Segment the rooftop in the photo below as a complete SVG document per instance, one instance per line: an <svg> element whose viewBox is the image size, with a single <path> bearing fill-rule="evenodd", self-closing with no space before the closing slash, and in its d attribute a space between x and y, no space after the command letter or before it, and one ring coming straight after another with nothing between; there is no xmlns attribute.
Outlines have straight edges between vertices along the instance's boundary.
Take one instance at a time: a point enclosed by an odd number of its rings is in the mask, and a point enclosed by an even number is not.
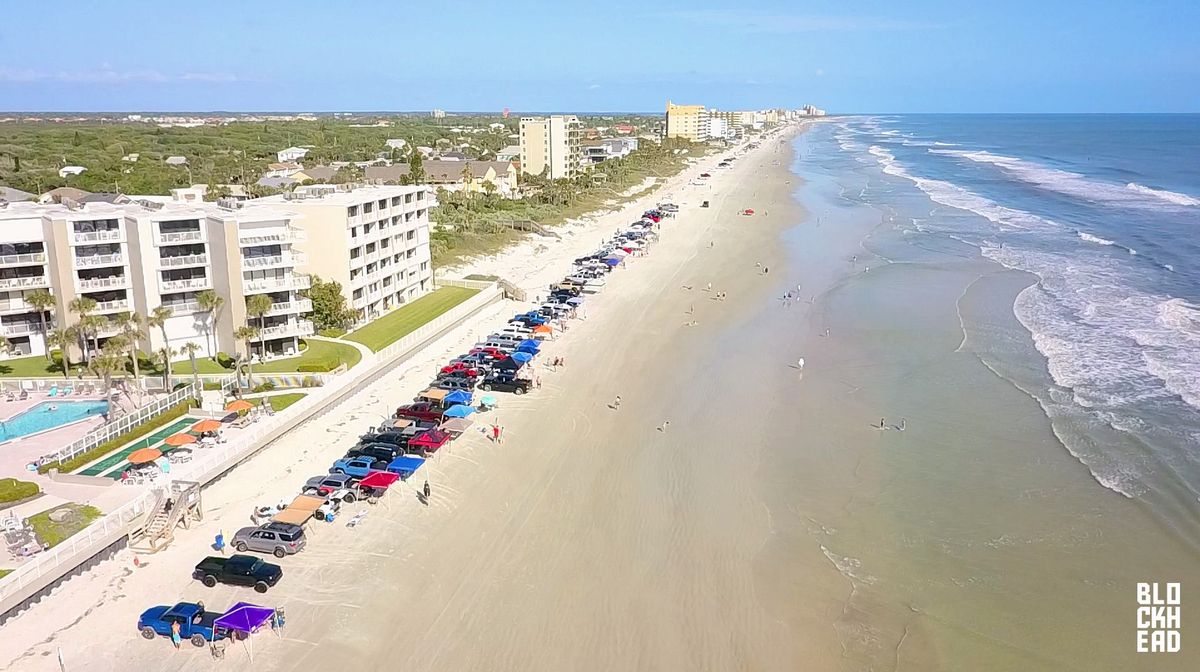
<svg viewBox="0 0 1200 672"><path fill-rule="evenodd" d="M429 190L425 185L360 185L345 184L341 185L320 184L298 187L290 194L280 194L252 199L246 203L260 205L285 204L289 205L310 204L351 206L369 201L420 192Z"/></svg>

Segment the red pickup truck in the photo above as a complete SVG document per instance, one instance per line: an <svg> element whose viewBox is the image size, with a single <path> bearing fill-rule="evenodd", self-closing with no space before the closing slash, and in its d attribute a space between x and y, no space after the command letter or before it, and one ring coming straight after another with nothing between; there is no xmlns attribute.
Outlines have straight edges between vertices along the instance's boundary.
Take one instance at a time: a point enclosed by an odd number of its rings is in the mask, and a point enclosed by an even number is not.
<svg viewBox="0 0 1200 672"><path fill-rule="evenodd" d="M395 414L395 418L408 418L418 420L440 421L444 410L441 406L430 402L416 402L410 404L404 405L397 408Z"/></svg>

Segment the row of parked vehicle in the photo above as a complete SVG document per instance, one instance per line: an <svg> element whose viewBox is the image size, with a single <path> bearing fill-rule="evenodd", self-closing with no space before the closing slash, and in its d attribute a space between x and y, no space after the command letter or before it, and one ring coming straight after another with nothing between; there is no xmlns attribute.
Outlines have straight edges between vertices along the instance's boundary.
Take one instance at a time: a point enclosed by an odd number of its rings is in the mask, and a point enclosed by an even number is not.
<svg viewBox="0 0 1200 672"><path fill-rule="evenodd" d="M249 587L263 594L282 580L283 568L250 553L269 554L280 559L301 552L307 545L304 524L310 519L333 521L343 505L379 497L392 481L410 476L429 453L445 445L467 426L476 391L524 394L534 386L529 365L540 352L542 342L564 327L584 304L585 296L605 288L607 275L629 255L642 253L658 237L656 230L664 218L673 216L678 207L666 202L602 244L596 252L574 260L573 272L551 286L533 309L514 315L507 324L440 368L431 384L410 403L399 406L388 424L369 428L343 456L333 461L327 473L307 478L295 501L257 508L252 517L262 523L238 529L229 543L238 553L230 557L209 556L197 563L192 578L211 588L221 584ZM146 639L169 636L177 629L181 637L199 646L226 636L212 624L223 614L206 610L201 602L184 602L171 606L157 606L142 613L137 628Z"/></svg>

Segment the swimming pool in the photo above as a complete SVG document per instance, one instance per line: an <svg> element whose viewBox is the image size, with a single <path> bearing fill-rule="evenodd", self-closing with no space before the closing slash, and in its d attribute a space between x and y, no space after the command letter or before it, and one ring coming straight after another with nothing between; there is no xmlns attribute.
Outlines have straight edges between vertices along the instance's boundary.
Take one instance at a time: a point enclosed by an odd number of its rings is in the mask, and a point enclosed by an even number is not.
<svg viewBox="0 0 1200 672"><path fill-rule="evenodd" d="M0 421L0 442L4 442L76 422L87 418L100 416L108 411L108 401L48 401L42 402L7 420Z"/></svg>

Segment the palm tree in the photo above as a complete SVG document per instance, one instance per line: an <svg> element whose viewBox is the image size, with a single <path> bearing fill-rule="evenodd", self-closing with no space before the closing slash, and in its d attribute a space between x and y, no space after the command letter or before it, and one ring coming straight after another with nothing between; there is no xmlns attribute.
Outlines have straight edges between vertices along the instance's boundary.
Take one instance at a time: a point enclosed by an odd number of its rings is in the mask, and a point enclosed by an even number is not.
<svg viewBox="0 0 1200 672"><path fill-rule="evenodd" d="M116 322L120 328L120 335L124 337L132 363L134 378L134 387L138 391L139 405L141 398L141 385L139 359L139 346L141 338L146 334L142 328L143 319L137 312L122 312L117 315Z"/></svg>
<svg viewBox="0 0 1200 672"><path fill-rule="evenodd" d="M45 289L38 289L25 296L25 302L34 308L38 313L41 334L44 340L48 338L48 333L46 315L46 311L56 304L56 300L49 290ZM49 346L46 349L46 359L51 360L51 352Z"/></svg>
<svg viewBox="0 0 1200 672"><path fill-rule="evenodd" d="M65 378L69 380L70 376L70 366L69 347L74 343L78 343L80 339L77 328L73 326L68 328L59 328L51 330L46 336L46 341L47 349L56 348L60 350L62 357L62 365Z"/></svg>
<svg viewBox="0 0 1200 672"><path fill-rule="evenodd" d="M103 379L103 385L104 395L107 399L112 383L112 376L117 373L124 370L124 359L123 355L115 354L109 352L98 354L88 365L90 371L95 375ZM121 339L122 337L113 336L110 341L114 339Z"/></svg>
<svg viewBox="0 0 1200 672"><path fill-rule="evenodd" d="M79 328L80 335L86 340L90 338L91 342L91 347L88 361L100 351L99 338L99 332L111 325L110 321L102 315L89 315L84 316L80 319Z"/></svg>
<svg viewBox="0 0 1200 672"><path fill-rule="evenodd" d="M246 354L247 378L246 384L249 388L253 385L252 370L251 343L259 334L259 330L251 326L247 325L238 328L234 335L236 339L241 340L245 342ZM240 397L240 385L239 387L239 399Z"/></svg>
<svg viewBox="0 0 1200 672"><path fill-rule="evenodd" d="M170 382L171 378L170 367L171 361L171 357L178 353L166 346L154 353L154 359L155 363L161 366L163 371L163 384L164 390L168 393L172 392Z"/></svg>
<svg viewBox="0 0 1200 672"><path fill-rule="evenodd" d="M153 309L151 313L146 317L144 323L147 328L158 328L162 337L163 347L163 351L170 352L168 336L166 330L166 323L173 315L173 310L165 306L160 306ZM164 372L164 385L168 387L171 374L171 362L168 356L163 362Z"/></svg>
<svg viewBox="0 0 1200 672"><path fill-rule="evenodd" d="M180 348L179 352L188 354L192 369L194 390L201 390L200 385L196 360L196 354L201 348L193 342L188 341Z"/></svg>
<svg viewBox="0 0 1200 672"><path fill-rule="evenodd" d="M9 354L12 347L11 343L7 337L0 336L0 354L6 355Z"/></svg>
<svg viewBox="0 0 1200 672"><path fill-rule="evenodd" d="M80 329L78 330L78 334L82 343L82 348L86 363L90 363L92 353L88 347L87 342L89 331L84 325L86 318L90 317L92 313L97 307L97 302L93 299L86 297L78 297L70 302L68 306L69 310L79 316Z"/></svg>
<svg viewBox="0 0 1200 672"><path fill-rule="evenodd" d="M214 343L216 339L216 331L221 309L225 303L225 299L212 290L203 290L197 293L196 298L201 310L207 313L209 317L211 335ZM210 343L209 352L209 357L216 361L213 347Z"/></svg>
<svg viewBox="0 0 1200 672"><path fill-rule="evenodd" d="M265 354L265 348L262 335L265 328L265 313L269 311L273 303L269 295L263 294L255 294L247 298L246 305L247 316L258 318L259 322L258 330L260 354Z"/></svg>

